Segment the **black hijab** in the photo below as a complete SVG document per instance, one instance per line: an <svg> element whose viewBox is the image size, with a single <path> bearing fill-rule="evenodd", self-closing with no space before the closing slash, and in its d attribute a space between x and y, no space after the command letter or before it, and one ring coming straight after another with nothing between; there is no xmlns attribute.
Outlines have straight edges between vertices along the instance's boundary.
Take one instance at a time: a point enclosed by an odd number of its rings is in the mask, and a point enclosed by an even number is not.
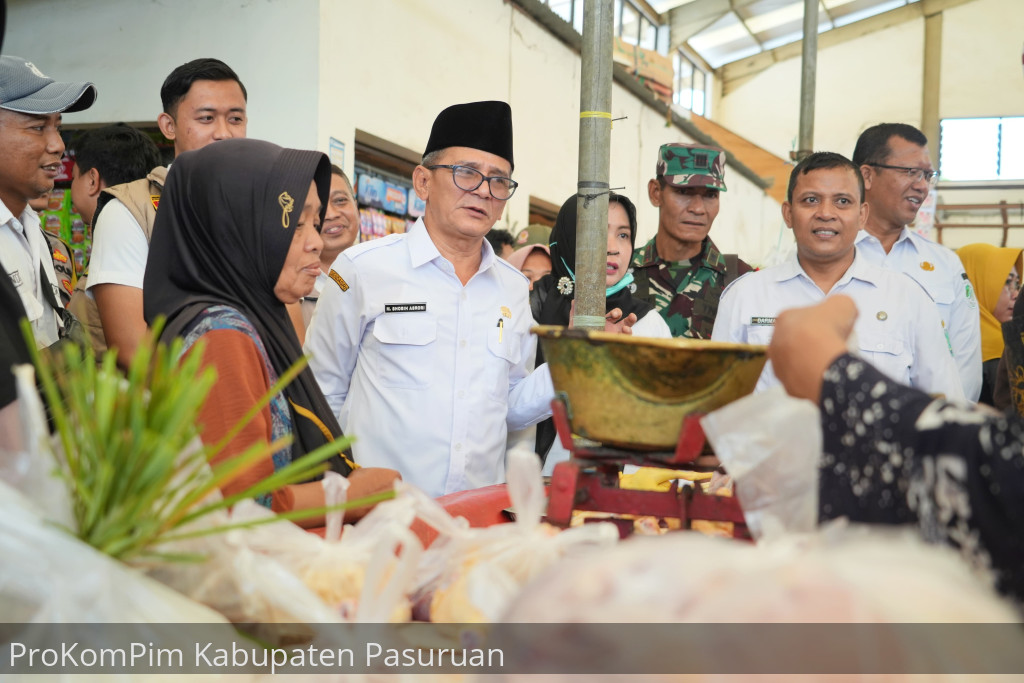
<svg viewBox="0 0 1024 683"><path fill-rule="evenodd" d="M539 324L568 326L575 289L575 268L577 213L577 195L573 195L563 203L549 238L552 272L535 283L531 296L531 307ZM633 297L628 286L606 298L606 312L619 307L624 317L634 312L638 320L654 309L651 304ZM536 434L536 451L544 462L557 435L552 418L548 418L537 425ZM631 247L635 248L637 227L636 208L626 196L610 193L610 203L620 203L625 210L630 224ZM563 294L557 286L564 279L573 286L569 294ZM544 362L541 346L538 345L536 366ZM633 257L631 251L627 266Z"/></svg>
<svg viewBox="0 0 1024 683"><path fill-rule="evenodd" d="M575 288L575 271L577 212L577 195L572 195L561 207L550 236L549 241L552 271L534 285L535 290L539 288L543 291L537 322L541 324L567 326ZM606 312L619 308L624 316L635 313L638 320L654 309L648 302L633 297L628 286L606 298ZM622 205L628 217L630 227L631 249L635 248L637 228L636 209L632 202L624 196L610 193L610 203L618 203ZM566 277L573 286L569 294L563 294L557 285ZM631 251L627 266L633 257Z"/></svg>
<svg viewBox="0 0 1024 683"><path fill-rule="evenodd" d="M329 197L330 167L327 156L320 152L285 149L271 143L248 139L229 139L178 156L168 174L156 218L144 280L144 316L150 326L160 314L168 319L160 339L168 341L181 334L202 310L212 305L227 305L241 312L254 326L264 344L272 366L279 377L302 356L302 350L284 304L274 294L311 181L315 181L322 207L320 217L322 223ZM312 373L308 367L283 390L290 409L295 440L292 446L292 460L343 434ZM342 458L332 458L332 468L345 474L350 470Z"/></svg>

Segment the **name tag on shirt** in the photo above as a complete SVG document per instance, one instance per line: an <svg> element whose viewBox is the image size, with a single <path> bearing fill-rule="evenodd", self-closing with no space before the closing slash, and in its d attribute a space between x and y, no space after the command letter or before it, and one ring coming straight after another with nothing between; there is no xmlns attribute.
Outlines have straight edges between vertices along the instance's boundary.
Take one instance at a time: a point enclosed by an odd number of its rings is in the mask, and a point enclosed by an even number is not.
<svg viewBox="0 0 1024 683"><path fill-rule="evenodd" d="M750 325L763 326L771 326L775 325L776 317L755 316L750 319Z"/></svg>
<svg viewBox="0 0 1024 683"><path fill-rule="evenodd" d="M385 304L384 311L386 313L417 312L424 312L427 310L427 306L425 302L418 303L393 303Z"/></svg>

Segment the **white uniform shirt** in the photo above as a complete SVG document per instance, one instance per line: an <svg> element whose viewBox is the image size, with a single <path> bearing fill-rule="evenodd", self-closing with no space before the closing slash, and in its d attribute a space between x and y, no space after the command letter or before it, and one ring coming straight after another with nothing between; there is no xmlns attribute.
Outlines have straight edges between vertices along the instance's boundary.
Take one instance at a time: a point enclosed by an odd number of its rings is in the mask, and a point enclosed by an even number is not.
<svg viewBox="0 0 1024 683"><path fill-rule="evenodd" d="M395 468L410 482L433 496L504 482L507 429L521 429L548 417L554 394L546 364L528 375L527 366L535 356L536 338L528 332L532 324L525 277L508 263L496 258L485 241L479 271L463 286L452 264L440 255L420 218L409 232L353 246L341 254L332 266L338 276L321 294L306 336L305 351L311 355L310 365L344 432L356 438L352 451L359 465Z"/></svg>
<svg viewBox="0 0 1024 683"><path fill-rule="evenodd" d="M852 265L827 295L805 274L794 253L782 265L746 274L729 285L722 295L712 336L713 340L760 344L768 344L774 331L774 321L778 314L787 309L815 304L834 294L843 294L853 298L859 312L854 331L858 354L892 379L933 394L944 394L948 399L961 400L964 396L956 365L948 346L936 308L926 292L915 282L904 275L869 263L858 251ZM768 362L758 382L756 392L780 384Z"/></svg>
<svg viewBox="0 0 1024 683"><path fill-rule="evenodd" d="M957 364L965 396L972 401L976 401L980 395L982 380L981 340L978 303L959 257L951 250L905 228L887 255L878 239L862 229L857 236L857 248L869 262L907 274L921 285L935 302Z"/></svg>
<svg viewBox="0 0 1024 683"><path fill-rule="evenodd" d="M28 205L18 219L0 200L0 264L11 280L18 292L34 334L37 346L43 348L58 341L60 328L59 313L52 308L43 288L50 287L57 302L61 300L48 243L42 234L38 215ZM47 281L41 279L40 265Z"/></svg>
<svg viewBox="0 0 1024 683"><path fill-rule="evenodd" d="M114 197L104 206L96 222L90 258L87 288L102 284L117 284L142 289L149 248L149 243L141 226L124 204Z"/></svg>

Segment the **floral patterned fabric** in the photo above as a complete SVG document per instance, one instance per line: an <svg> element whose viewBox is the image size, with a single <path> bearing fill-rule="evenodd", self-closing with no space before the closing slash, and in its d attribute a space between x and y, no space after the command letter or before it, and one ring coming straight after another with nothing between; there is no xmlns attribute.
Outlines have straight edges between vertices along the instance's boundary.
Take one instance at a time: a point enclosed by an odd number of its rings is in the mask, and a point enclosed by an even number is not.
<svg viewBox="0 0 1024 683"><path fill-rule="evenodd" d="M966 561L1000 591L1024 605L1024 421L1015 416L1000 415L975 406L934 399L922 392L893 382L866 362L846 354L835 361L825 374L821 398L824 453L821 465L819 515L822 520L845 516L856 523L915 524L927 541L948 543L958 549Z"/></svg>

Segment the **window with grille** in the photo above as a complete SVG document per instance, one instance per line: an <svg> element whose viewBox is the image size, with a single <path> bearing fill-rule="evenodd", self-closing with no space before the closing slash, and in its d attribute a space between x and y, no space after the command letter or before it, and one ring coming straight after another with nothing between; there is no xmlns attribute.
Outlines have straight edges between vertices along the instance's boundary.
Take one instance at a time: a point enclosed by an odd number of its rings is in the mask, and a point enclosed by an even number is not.
<svg viewBox="0 0 1024 683"><path fill-rule="evenodd" d="M942 181L1024 180L1024 117L989 117L944 119L940 123L939 174Z"/></svg>

